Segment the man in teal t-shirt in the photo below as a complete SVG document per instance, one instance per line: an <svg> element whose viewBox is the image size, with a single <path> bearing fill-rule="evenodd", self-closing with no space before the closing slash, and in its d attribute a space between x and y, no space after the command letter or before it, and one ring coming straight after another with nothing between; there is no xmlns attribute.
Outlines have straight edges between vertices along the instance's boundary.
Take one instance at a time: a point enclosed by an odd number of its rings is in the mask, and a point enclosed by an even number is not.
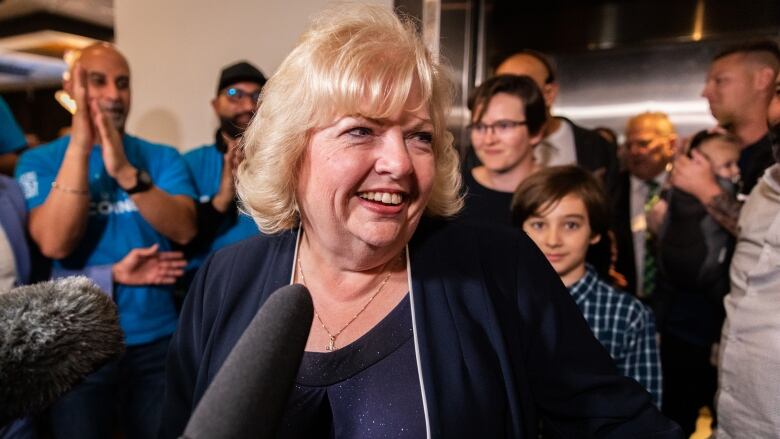
<svg viewBox="0 0 780 439"><path fill-rule="evenodd" d="M198 228L199 232L196 238L188 247L188 274L190 278L208 254L220 248L259 233L257 226L251 218L239 212L235 203L234 170L239 160L237 146L239 139L255 112L261 89L267 80L262 72L252 65L243 61L225 67L221 72L217 88L217 95L212 101L212 106L220 121L220 126L215 135L215 142L194 149L185 154L184 158L196 187L199 200L197 206Z"/></svg>
<svg viewBox="0 0 780 439"><path fill-rule="evenodd" d="M157 429L164 382L164 361L170 336L176 328L177 318L170 287L111 283L111 266L135 248L155 246L161 250L169 250L172 242L186 244L196 234L194 191L185 165L175 148L151 143L126 133L124 127L130 104L130 75L127 60L111 45L102 43L85 48L65 85L78 107L72 121L72 135L26 152L18 162L16 174L30 210L29 233L44 254L54 260L54 273L85 273L107 288L117 304L127 347L125 355L117 362L104 366L56 402L49 411L48 419L55 437L103 438L113 436L115 413L122 413L124 437L154 437Z"/></svg>

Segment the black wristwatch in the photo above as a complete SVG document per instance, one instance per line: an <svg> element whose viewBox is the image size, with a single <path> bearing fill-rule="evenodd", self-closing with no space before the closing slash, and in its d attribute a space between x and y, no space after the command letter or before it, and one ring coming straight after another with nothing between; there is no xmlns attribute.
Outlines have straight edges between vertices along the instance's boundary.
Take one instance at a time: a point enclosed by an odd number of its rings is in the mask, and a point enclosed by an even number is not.
<svg viewBox="0 0 780 439"><path fill-rule="evenodd" d="M149 174L145 170L137 169L136 176L136 183L132 188L126 189L126 193L130 195L138 193L144 192L152 188L153 183Z"/></svg>

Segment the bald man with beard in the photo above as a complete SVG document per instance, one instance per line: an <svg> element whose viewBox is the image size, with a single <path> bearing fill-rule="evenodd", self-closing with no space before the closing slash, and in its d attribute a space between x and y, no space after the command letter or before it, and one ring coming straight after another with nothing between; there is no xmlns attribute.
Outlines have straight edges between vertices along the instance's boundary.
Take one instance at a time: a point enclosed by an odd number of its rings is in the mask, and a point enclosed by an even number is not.
<svg viewBox="0 0 780 439"><path fill-rule="evenodd" d="M160 261L158 251L170 250L172 242L184 244L196 234L194 191L184 162L173 147L153 143L127 133L125 127L131 101L130 70L127 60L113 45L101 43L84 48L63 86L77 103L70 135L24 153L17 164L16 177L22 188L29 211L29 233L44 255L53 259L53 275L84 274L97 282L116 301L126 344L126 353L118 362L110 363L91 375L51 406L47 418L53 436L59 438L111 438L120 412L124 438L148 438L156 435L164 384L164 362L170 337L176 328L177 318L171 287L152 280L136 286L120 282L112 267L134 248L148 247L151 251L146 260Z"/></svg>

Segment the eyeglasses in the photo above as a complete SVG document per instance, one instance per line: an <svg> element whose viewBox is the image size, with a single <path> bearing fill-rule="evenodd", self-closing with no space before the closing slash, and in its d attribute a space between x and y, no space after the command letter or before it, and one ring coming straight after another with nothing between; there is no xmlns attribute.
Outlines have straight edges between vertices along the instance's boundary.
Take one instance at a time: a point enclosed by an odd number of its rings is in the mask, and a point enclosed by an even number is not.
<svg viewBox="0 0 780 439"><path fill-rule="evenodd" d="M479 122L471 124L467 127L471 132L473 134L481 136L485 135L492 130L493 134L502 135L507 134L517 127L528 124L526 121L503 120L499 120L491 124L487 124Z"/></svg>
<svg viewBox="0 0 780 439"><path fill-rule="evenodd" d="M249 93L241 89L233 87L229 87L222 92L231 102L237 103L247 97L251 99L255 103L258 101L261 93L261 91L259 90Z"/></svg>

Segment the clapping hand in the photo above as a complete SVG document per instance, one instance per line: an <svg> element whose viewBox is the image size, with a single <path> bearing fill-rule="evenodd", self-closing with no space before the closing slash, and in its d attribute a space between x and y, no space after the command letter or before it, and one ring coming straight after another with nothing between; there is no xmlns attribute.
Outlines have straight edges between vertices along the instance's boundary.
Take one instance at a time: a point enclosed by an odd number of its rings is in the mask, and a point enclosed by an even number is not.
<svg viewBox="0 0 780 439"><path fill-rule="evenodd" d="M95 129L94 131L91 110L92 106L87 95L86 82L86 72L78 61L74 66L71 78L73 84L71 94L76 104L76 109L72 118L71 143L82 152L89 153L94 143Z"/></svg>

